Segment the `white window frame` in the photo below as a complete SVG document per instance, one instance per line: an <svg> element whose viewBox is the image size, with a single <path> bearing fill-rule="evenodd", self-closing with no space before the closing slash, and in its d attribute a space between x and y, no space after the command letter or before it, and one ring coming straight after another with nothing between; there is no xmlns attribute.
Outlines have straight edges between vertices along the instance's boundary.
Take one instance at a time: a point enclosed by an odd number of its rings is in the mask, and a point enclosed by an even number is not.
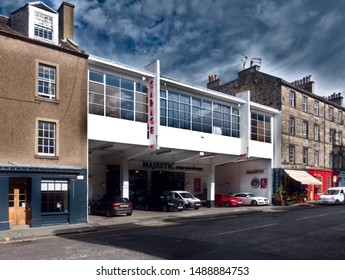
<svg viewBox="0 0 345 280"><path fill-rule="evenodd" d="M59 100L59 65L55 64L45 61L40 60L36 60L36 97L42 100ZM45 73L42 76L42 70ZM51 72L55 73L53 76ZM41 89L48 89L48 91Z"/></svg>
<svg viewBox="0 0 345 280"><path fill-rule="evenodd" d="M332 168L334 167L334 162L333 161L334 157L333 153L330 153L329 156L329 167Z"/></svg>
<svg viewBox="0 0 345 280"><path fill-rule="evenodd" d="M289 163L295 163L295 146L289 146Z"/></svg>
<svg viewBox="0 0 345 280"><path fill-rule="evenodd" d="M290 99L290 107L294 107L295 109L296 105L296 92L292 90L291 89L289 94L290 96L289 101Z"/></svg>
<svg viewBox="0 0 345 280"><path fill-rule="evenodd" d="M308 163L308 149L307 148L303 148L303 165L307 165Z"/></svg>
<svg viewBox="0 0 345 280"><path fill-rule="evenodd" d="M334 121L334 108L333 107L329 107L329 119L330 121Z"/></svg>
<svg viewBox="0 0 345 280"><path fill-rule="evenodd" d="M290 135L295 135L295 118L291 117L290 118Z"/></svg>
<svg viewBox="0 0 345 280"><path fill-rule="evenodd" d="M338 115L338 122L339 124L343 124L343 110L342 112L339 108Z"/></svg>
<svg viewBox="0 0 345 280"><path fill-rule="evenodd" d="M319 125L315 124L314 127L314 139L315 141L319 141L320 137L319 132Z"/></svg>
<svg viewBox="0 0 345 280"><path fill-rule="evenodd" d="M342 131L339 131L338 134L338 140L339 146L342 146L343 144L343 135Z"/></svg>
<svg viewBox="0 0 345 280"><path fill-rule="evenodd" d="M38 38L50 41L54 40L53 39L53 17L38 11L34 11L34 34L35 38Z"/></svg>
<svg viewBox="0 0 345 280"><path fill-rule="evenodd" d="M60 44L59 43L59 15L57 12L49 11L29 4L29 37L32 38L49 43L56 45ZM51 40L45 36L39 36L35 35L35 26L40 28L43 30L48 30L52 32ZM38 17L34 15L39 15L42 20L38 20ZM47 17L47 21L43 20Z"/></svg>
<svg viewBox="0 0 345 280"><path fill-rule="evenodd" d="M308 123L307 121L303 121L302 124L302 133L303 137L308 138Z"/></svg>
<svg viewBox="0 0 345 280"><path fill-rule="evenodd" d="M308 111L308 100L307 96L303 95L302 104L303 111L306 112Z"/></svg>
<svg viewBox="0 0 345 280"><path fill-rule="evenodd" d="M52 157L59 157L59 121L57 120L40 118L36 118L36 135L35 139L36 145L35 153L37 156ZM40 126L41 123L45 127Z"/></svg>
<svg viewBox="0 0 345 280"><path fill-rule="evenodd" d="M331 144L335 144L335 135L336 131L334 129L330 129L329 138L329 143Z"/></svg>
<svg viewBox="0 0 345 280"><path fill-rule="evenodd" d="M315 101L314 106L314 114L318 116L319 114L319 102L317 101Z"/></svg>
<svg viewBox="0 0 345 280"><path fill-rule="evenodd" d="M314 166L319 166L319 151L314 151Z"/></svg>

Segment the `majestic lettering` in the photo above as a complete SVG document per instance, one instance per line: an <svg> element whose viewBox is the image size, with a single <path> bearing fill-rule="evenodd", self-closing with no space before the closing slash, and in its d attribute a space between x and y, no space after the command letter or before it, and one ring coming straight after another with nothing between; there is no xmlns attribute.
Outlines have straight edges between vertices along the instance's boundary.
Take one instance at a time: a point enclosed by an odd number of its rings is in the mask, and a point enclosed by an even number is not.
<svg viewBox="0 0 345 280"><path fill-rule="evenodd" d="M174 163L155 162L150 162L144 161L143 164L143 168L149 168L154 170L155 169L173 169L175 168Z"/></svg>
<svg viewBox="0 0 345 280"><path fill-rule="evenodd" d="M247 174L252 174L250 175L256 174L260 174L265 173L265 169L260 169L256 170L249 170L248 169Z"/></svg>
<svg viewBox="0 0 345 280"><path fill-rule="evenodd" d="M142 167L145 168L154 170L157 169L161 169L180 170L189 170L202 171L203 169L202 167L192 166L185 166L177 165L176 167L174 163L160 162L155 162L143 161L142 163Z"/></svg>

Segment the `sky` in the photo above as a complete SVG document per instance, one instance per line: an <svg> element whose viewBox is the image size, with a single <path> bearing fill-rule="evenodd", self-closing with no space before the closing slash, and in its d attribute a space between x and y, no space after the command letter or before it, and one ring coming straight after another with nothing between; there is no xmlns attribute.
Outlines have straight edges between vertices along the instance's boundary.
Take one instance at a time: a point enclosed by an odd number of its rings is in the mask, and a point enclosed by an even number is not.
<svg viewBox="0 0 345 280"><path fill-rule="evenodd" d="M65 0L75 6L75 41L89 54L98 56L142 69L155 59L159 59L161 64L161 74L167 77L206 88L209 75L216 74L223 83L236 79L238 72L249 66L252 59L261 59L261 71L291 82L310 75L315 82L315 94L322 96L328 96L335 92L341 92L345 97L345 1L341 0L170 0ZM0 14L9 16L11 12L25 5L29 1L19 0L0 0ZM42 1L57 11L63 1L59 0Z"/></svg>

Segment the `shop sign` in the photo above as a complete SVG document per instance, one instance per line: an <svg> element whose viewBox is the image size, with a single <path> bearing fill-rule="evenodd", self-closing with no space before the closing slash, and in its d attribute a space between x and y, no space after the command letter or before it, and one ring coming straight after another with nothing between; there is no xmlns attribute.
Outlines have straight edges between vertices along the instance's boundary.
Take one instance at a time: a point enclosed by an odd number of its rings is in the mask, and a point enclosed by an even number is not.
<svg viewBox="0 0 345 280"><path fill-rule="evenodd" d="M159 146L157 142L158 134L159 112L159 103L160 81L160 68L159 61L157 60L146 66L145 69L153 73L154 77L148 80L148 103L149 101L147 130L149 143L149 150L159 149Z"/></svg>
<svg viewBox="0 0 345 280"><path fill-rule="evenodd" d="M154 170L157 169L175 170L182 171L202 171L203 169L202 167L194 166L184 166L180 165L176 166L175 165L174 163L164 162L157 162L143 161L142 163L142 167L145 168Z"/></svg>
<svg viewBox="0 0 345 280"><path fill-rule="evenodd" d="M265 173L265 169L258 169L254 170L247 170L247 174L253 175L256 174L261 174Z"/></svg>
<svg viewBox="0 0 345 280"><path fill-rule="evenodd" d="M261 178L260 180L260 184L261 188L267 188L267 178Z"/></svg>
<svg viewBox="0 0 345 280"><path fill-rule="evenodd" d="M155 98L154 86L155 88L154 82L152 79L149 83L149 120L148 127L149 139L152 140L153 136L154 138L155 130L155 110L154 106L155 102ZM155 148L155 143L151 141L150 140L150 149Z"/></svg>

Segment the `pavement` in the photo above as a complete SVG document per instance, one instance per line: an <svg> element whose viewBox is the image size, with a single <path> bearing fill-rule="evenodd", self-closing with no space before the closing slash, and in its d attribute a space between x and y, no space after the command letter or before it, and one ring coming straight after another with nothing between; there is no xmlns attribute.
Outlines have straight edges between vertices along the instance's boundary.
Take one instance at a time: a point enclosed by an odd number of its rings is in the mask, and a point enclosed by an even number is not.
<svg viewBox="0 0 345 280"><path fill-rule="evenodd" d="M245 206L225 208L226 207L215 207L211 208L203 207L197 210L192 209L179 212L164 212L156 211L134 210L132 216L121 216L109 217L89 215L88 219L88 223L76 224L70 224L46 226L33 228L27 225L21 225L13 227L10 230L0 231L0 243L16 242L51 237L100 231L123 227L144 225L173 221L185 221L206 218L210 218L222 216L237 215L241 215L253 213L268 212L281 212L302 209L315 205L315 203L304 203L300 204L295 204L287 206L276 206L272 205L266 206Z"/></svg>

